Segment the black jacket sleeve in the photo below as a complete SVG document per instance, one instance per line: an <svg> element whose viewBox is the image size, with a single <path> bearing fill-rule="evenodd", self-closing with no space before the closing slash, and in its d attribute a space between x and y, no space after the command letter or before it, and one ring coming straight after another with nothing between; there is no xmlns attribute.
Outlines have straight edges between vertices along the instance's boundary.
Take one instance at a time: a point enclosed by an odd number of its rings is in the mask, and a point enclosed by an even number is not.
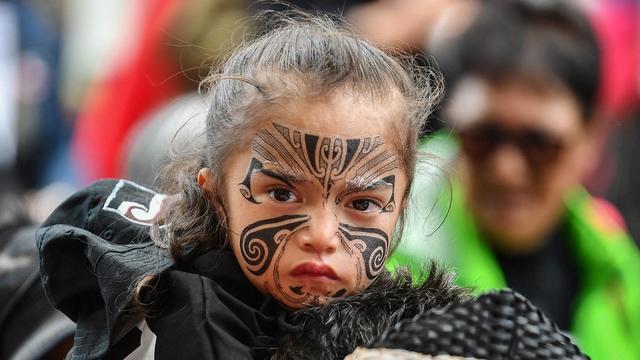
<svg viewBox="0 0 640 360"><path fill-rule="evenodd" d="M165 196L131 182L123 180L107 180L97 182L73 195L56 209L37 232L37 244L39 252L41 277L46 293L52 304L77 323L72 358L102 358L112 344L128 332L140 318L127 311L133 292L132 286L145 275L156 275L168 270L173 264L167 250L155 245L150 236L150 225L162 208Z"/></svg>

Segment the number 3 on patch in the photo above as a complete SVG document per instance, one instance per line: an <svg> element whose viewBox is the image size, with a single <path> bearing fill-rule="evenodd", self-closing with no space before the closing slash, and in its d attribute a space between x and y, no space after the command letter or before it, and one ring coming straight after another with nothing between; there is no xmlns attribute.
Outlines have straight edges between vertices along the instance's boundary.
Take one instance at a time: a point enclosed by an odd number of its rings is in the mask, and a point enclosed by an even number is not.
<svg viewBox="0 0 640 360"><path fill-rule="evenodd" d="M159 193L130 181L124 180L120 180L115 186L105 203L102 209L108 211L116 213L131 222L142 225L150 226L161 211L163 207L163 203L167 196Z"/></svg>

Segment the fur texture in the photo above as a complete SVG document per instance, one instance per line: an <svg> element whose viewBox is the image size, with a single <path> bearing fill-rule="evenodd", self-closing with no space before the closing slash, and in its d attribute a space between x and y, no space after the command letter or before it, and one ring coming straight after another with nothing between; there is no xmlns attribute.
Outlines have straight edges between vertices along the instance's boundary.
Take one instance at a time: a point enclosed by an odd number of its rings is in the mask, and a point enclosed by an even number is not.
<svg viewBox="0 0 640 360"><path fill-rule="evenodd" d="M374 340L386 329L394 325L403 319L411 318L417 314L431 308L464 301L469 298L469 291L453 285L453 276L432 263L426 275L419 278L417 286L413 284L410 272L404 268L397 271L393 276L385 272L365 291L343 298L337 298L322 306L312 307L298 311L292 315L292 325L283 338L280 349L272 358L277 360L292 359L342 359L357 347Z"/></svg>

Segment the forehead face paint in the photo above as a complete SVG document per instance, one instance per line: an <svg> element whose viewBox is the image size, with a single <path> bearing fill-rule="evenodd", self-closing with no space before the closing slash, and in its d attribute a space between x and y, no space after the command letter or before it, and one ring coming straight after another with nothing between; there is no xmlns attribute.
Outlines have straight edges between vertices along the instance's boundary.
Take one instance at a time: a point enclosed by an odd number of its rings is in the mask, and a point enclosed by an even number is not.
<svg viewBox="0 0 640 360"><path fill-rule="evenodd" d="M293 213L276 217L265 218L249 223L241 232L239 242L239 252L243 260L241 264L250 276L260 277L260 282L268 292L287 305L294 307L298 304L317 304L327 297L341 296L366 287L383 269L390 247L390 233L393 229L375 228L377 216L395 212L395 197L396 177L399 171L397 155L385 144L381 136L371 136L358 138L344 138L315 135L274 123L270 127L259 130L251 143L252 152L249 167L238 187L240 194L252 206L265 206L275 200L264 196L264 189L256 188L252 180L255 174L259 173L278 180L292 190L300 183L314 183L314 192L322 197L322 211L330 211L336 220L334 234L339 248L329 254L314 254L293 248L300 245L294 240L296 236L316 225L307 206L297 207ZM348 281L332 283L322 291L314 290L309 284L290 276L291 269L284 264L306 259L287 260L288 253L300 257L308 256L308 260L325 262ZM374 212L361 210L352 204L360 200L366 210L372 200L368 198L357 198L358 194L373 191L389 194ZM356 223L365 213L368 218L366 226ZM357 215L350 217L342 215L341 209L345 209Z"/></svg>
<svg viewBox="0 0 640 360"><path fill-rule="evenodd" d="M330 192L336 181L344 179L354 182L368 184L384 175L389 174L398 169L398 161L396 155L383 146L384 142L380 136L346 139L326 137L305 133L274 123L274 129L263 129L258 132L252 143L252 147L254 155L247 175L243 182L239 184L241 193L250 201L255 202L250 189L250 178L253 171L262 169L264 164L268 163L287 170L293 177L306 178L306 171L317 179L322 186L325 199L329 197Z"/></svg>

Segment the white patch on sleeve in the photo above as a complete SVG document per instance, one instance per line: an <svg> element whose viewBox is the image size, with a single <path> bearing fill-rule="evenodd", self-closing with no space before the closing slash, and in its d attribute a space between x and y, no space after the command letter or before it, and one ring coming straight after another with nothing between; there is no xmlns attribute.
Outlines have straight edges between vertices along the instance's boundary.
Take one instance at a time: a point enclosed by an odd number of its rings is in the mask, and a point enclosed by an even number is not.
<svg viewBox="0 0 640 360"><path fill-rule="evenodd" d="M120 180L116 185L107 199L102 209L108 211L116 213L131 222L142 225L150 226L162 210L163 201L167 198L167 195L157 193L150 189L127 180ZM133 201L123 197L131 194L132 190L139 195L140 200ZM140 203L141 199L147 199L144 203ZM127 188L125 192L124 188Z"/></svg>

